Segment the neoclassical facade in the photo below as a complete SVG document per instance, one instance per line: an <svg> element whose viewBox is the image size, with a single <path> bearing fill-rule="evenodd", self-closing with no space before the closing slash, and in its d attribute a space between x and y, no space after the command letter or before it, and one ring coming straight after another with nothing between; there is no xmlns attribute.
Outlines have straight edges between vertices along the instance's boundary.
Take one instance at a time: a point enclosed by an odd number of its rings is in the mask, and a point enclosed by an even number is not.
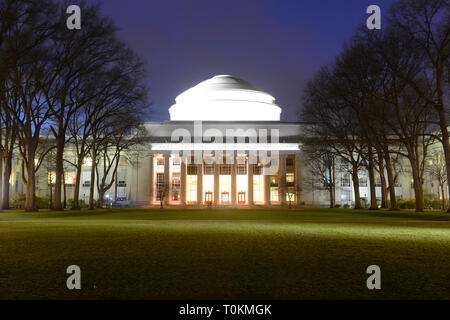
<svg viewBox="0 0 450 320"><path fill-rule="evenodd" d="M147 132L146 143L136 152L122 155L113 186L106 194L106 203L116 202L130 206L159 206L162 201L165 206L190 207L239 207L285 205L302 206L328 206L329 197L327 190L311 183L311 171L302 144L308 124L299 122L288 122L280 121L281 108L277 105L273 96L245 81L230 75L219 75L202 82L180 94L169 109L170 120L162 122L148 122L144 124ZM354 201L353 185L350 174L344 170L336 170L336 204L351 206ZM51 166L43 164L37 173L36 194L40 197L51 197L54 175ZM412 180L407 161L403 159L402 169L395 186L397 196L404 199L414 198ZM13 161L13 168L10 180L11 198L17 193L24 193L25 189L22 183L20 159L17 155ZM92 162L87 157L81 174L80 199L88 202ZM69 165L65 170L65 191L67 200L72 198L75 180L75 169ZM370 193L367 173L360 171L360 195L363 201L370 202ZM424 192L439 195L439 184L427 175L424 185ZM381 187L376 177L376 197L381 199ZM66 148L66 160L71 158L71 148L69 144Z"/></svg>
<svg viewBox="0 0 450 320"><path fill-rule="evenodd" d="M149 135L149 147L148 158L143 162L148 164L148 172L145 176L150 177L148 194L149 198L136 202L144 204L147 200L150 205L159 205L162 200L166 205L181 206L245 206L260 205L301 204L301 147L302 123L280 122L281 108L276 104L273 96L245 81L230 75L219 75L205 81L179 95L176 99L176 103L169 109L170 121L146 124Z"/></svg>

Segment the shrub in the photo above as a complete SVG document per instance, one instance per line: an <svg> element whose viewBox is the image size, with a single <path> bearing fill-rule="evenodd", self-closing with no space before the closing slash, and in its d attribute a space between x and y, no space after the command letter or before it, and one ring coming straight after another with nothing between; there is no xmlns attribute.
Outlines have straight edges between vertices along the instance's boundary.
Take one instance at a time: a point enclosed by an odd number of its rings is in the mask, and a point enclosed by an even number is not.
<svg viewBox="0 0 450 320"><path fill-rule="evenodd" d="M427 209L441 209L442 203L442 201L438 199L429 199L425 198L424 201L424 207Z"/></svg>
<svg viewBox="0 0 450 320"><path fill-rule="evenodd" d="M415 209L415 199L405 200L403 200L399 199L397 203L399 209Z"/></svg>
<svg viewBox="0 0 450 320"><path fill-rule="evenodd" d="M10 200L10 206L11 208L20 209L24 209L25 205L26 195L22 193L16 193ZM36 197L36 205L37 209L45 209L49 208L50 203L49 198L45 197Z"/></svg>
<svg viewBox="0 0 450 320"><path fill-rule="evenodd" d="M26 197L25 194L21 193L17 193L12 197L10 199L10 207L12 208L19 209L23 209L25 206L25 201Z"/></svg>
<svg viewBox="0 0 450 320"><path fill-rule="evenodd" d="M79 199L79 207L82 208L87 208L88 206L88 205L83 199ZM67 205L70 209L71 207L72 209L73 205L74 200L72 199L68 199L67 201Z"/></svg>
<svg viewBox="0 0 450 320"><path fill-rule="evenodd" d="M349 204L344 204L343 208L349 208L350 207Z"/></svg>
<svg viewBox="0 0 450 320"><path fill-rule="evenodd" d="M342 206L340 204L336 204L335 203L334 208L339 208Z"/></svg>
<svg viewBox="0 0 450 320"><path fill-rule="evenodd" d="M50 207L50 201L48 197L36 197L36 205L37 209L46 209Z"/></svg>

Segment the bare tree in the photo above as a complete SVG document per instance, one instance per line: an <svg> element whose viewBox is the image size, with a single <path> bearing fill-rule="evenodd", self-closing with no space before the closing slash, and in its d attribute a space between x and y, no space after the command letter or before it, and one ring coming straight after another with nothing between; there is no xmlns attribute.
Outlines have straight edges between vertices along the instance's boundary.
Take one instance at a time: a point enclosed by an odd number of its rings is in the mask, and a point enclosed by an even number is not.
<svg viewBox="0 0 450 320"><path fill-rule="evenodd" d="M336 176L336 156L332 151L323 144L319 145L310 143L306 143L304 149L308 159L308 168L312 181L311 181L313 189L325 190L329 193L330 208L334 208L336 199L335 198Z"/></svg>
<svg viewBox="0 0 450 320"><path fill-rule="evenodd" d="M343 99L341 79L335 72L335 65L328 67L323 67L314 79L308 83L303 98L303 106L302 115L303 119L316 124L316 135L327 142L334 154L350 165L355 197L355 209L361 209L358 172L363 164L363 159L361 152L364 148L365 142L361 136L360 124L354 111L346 99Z"/></svg>
<svg viewBox="0 0 450 320"><path fill-rule="evenodd" d="M388 26L382 33L365 32L361 38L367 40L382 59L384 66L389 69L396 78L401 80L405 83L426 103L427 107L437 115L439 120L431 122L437 125L440 130L440 139L442 143L447 167L447 179L450 179L450 148L448 128L448 109L445 98L449 83L449 59L450 51L449 47L450 35L450 2L446 0L420 0L416 1L400 0L393 3L388 18Z"/></svg>
<svg viewBox="0 0 450 320"><path fill-rule="evenodd" d="M98 4L92 4L82 1L84 23L82 29L75 32L68 32L64 23L60 23L51 39L55 53L54 67L57 77L53 84L46 93L47 103L51 106L52 118L51 129L56 141L57 150L56 161L56 179L53 209L58 210L62 209L61 198L61 193L63 181L63 162L65 146L68 136L68 128L79 109L80 109L95 96L86 94L84 82L92 80L92 76L109 64L114 64L120 57L121 53L120 49L122 45L116 38L116 28L110 20L100 16ZM62 13L61 20L65 22L65 10L70 3L66 1L58 7L58 12ZM89 93L98 93L100 89Z"/></svg>
<svg viewBox="0 0 450 320"><path fill-rule="evenodd" d="M444 155L442 151L438 151L430 155L430 163L427 167L427 171L430 176L438 181L442 200L442 210L446 210L446 201L445 186L447 182L446 164L445 163Z"/></svg>

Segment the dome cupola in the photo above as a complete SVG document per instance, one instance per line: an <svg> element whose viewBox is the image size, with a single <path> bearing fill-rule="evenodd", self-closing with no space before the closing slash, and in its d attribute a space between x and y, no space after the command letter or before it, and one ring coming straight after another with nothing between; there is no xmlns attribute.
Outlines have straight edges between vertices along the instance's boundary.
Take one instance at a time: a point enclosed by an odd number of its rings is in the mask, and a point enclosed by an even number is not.
<svg viewBox="0 0 450 320"><path fill-rule="evenodd" d="M190 121L194 120L213 121L280 121L281 108L275 104L275 98L271 95L248 82L230 75L217 75L210 79L204 81L180 94L175 100L177 102L169 108L170 120L175 121Z"/></svg>

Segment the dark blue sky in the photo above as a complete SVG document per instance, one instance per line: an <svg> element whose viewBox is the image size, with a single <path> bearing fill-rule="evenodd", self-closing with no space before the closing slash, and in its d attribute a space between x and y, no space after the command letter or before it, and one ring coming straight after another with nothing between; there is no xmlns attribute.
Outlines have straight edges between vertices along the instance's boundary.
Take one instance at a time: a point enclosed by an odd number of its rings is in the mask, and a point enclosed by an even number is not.
<svg viewBox="0 0 450 320"><path fill-rule="evenodd" d="M149 117L153 122L169 119L168 109L174 102L175 97L183 91L217 74L231 74L246 80L272 94L283 111L281 116L283 121L297 121L296 113L301 104L301 95L306 82L312 78L321 65L332 62L342 48L344 41L350 38L359 24L365 24L367 16L366 9L371 4L380 5L382 12L382 27L384 22L383 15L388 11L391 0L326 0L277 0L103 0L103 12L114 20L121 30L120 37L126 41L148 61L148 82L153 111Z"/></svg>

